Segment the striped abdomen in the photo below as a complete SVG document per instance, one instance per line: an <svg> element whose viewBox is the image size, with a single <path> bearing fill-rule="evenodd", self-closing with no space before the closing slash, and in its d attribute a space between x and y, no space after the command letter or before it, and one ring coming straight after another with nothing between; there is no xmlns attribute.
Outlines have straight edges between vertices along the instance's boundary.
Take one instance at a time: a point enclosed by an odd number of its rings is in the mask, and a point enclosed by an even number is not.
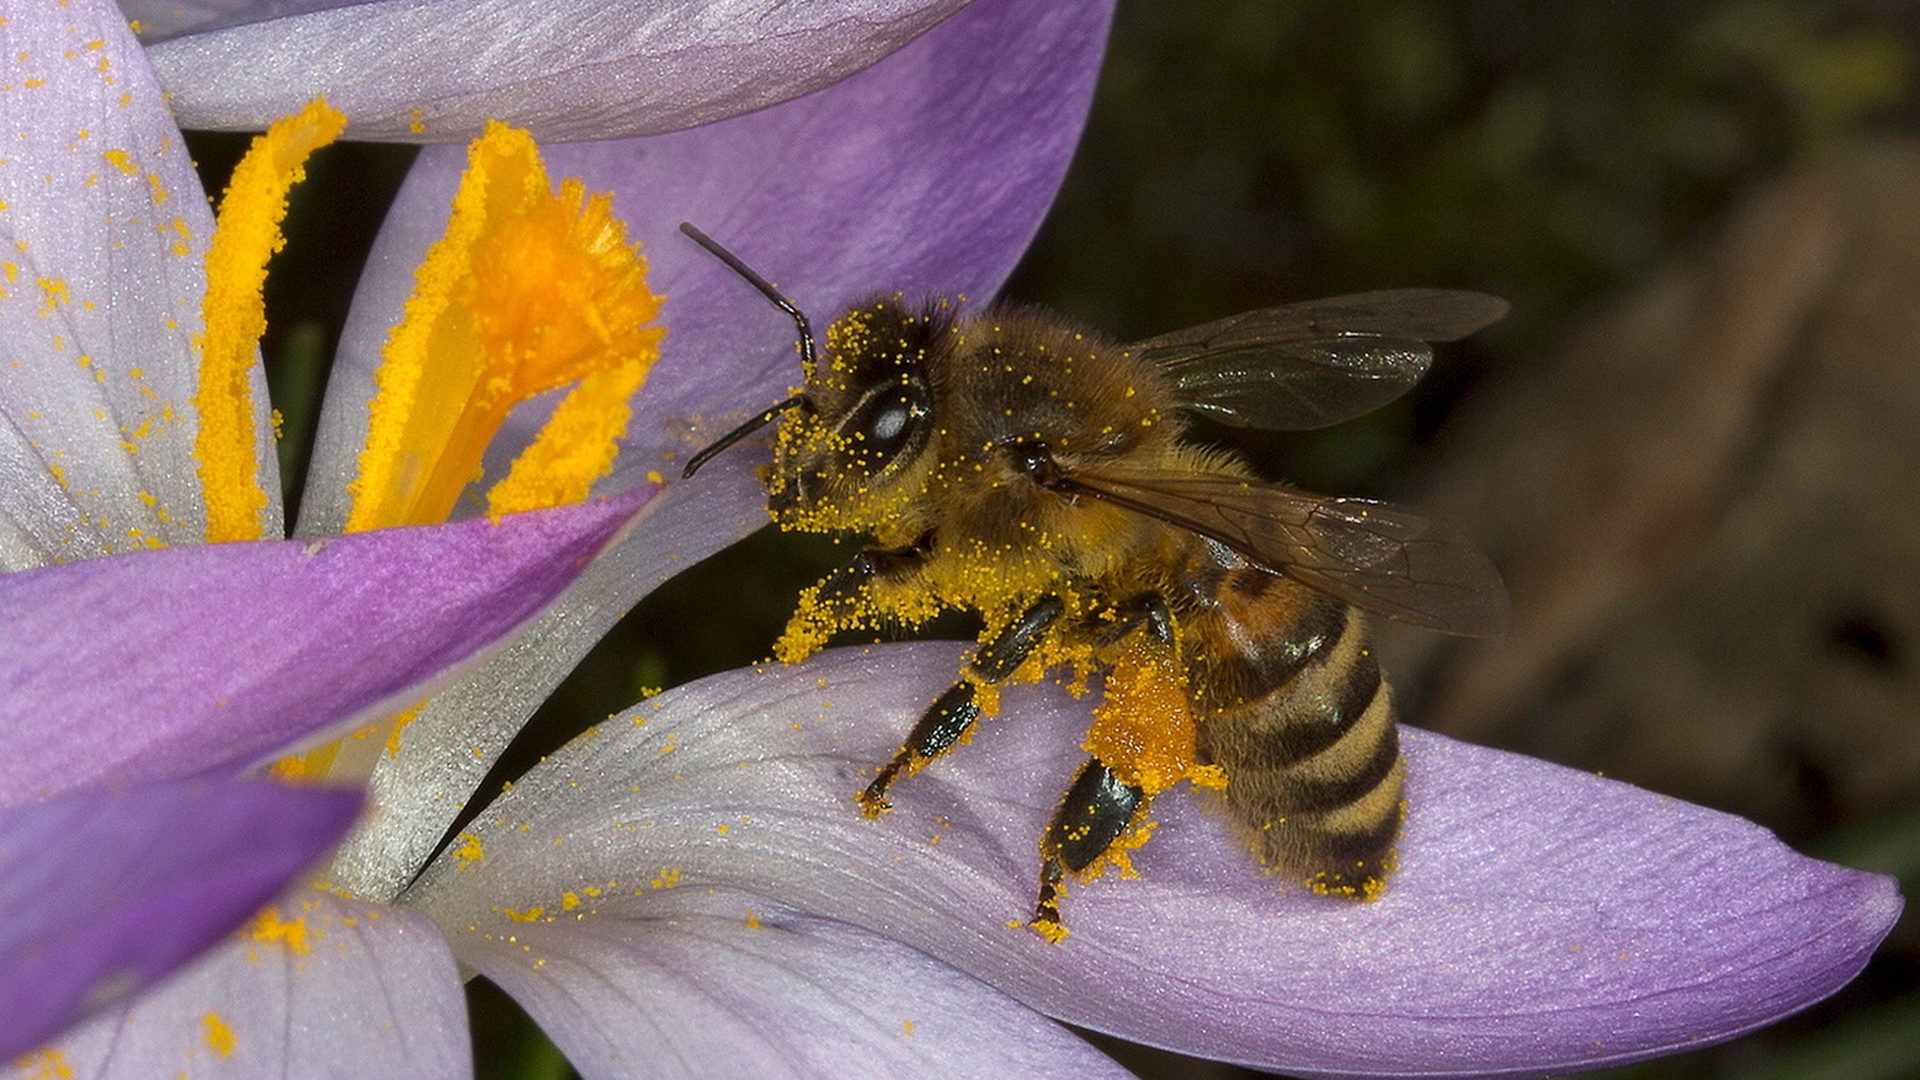
<svg viewBox="0 0 1920 1080"><path fill-rule="evenodd" d="M1365 900L1378 895L1393 867L1393 847L1401 822L1403 774L1392 706L1358 610L1281 576L1244 565L1206 568L1193 583L1182 627L1204 753L1227 774L1226 803L1262 862L1325 894Z"/></svg>

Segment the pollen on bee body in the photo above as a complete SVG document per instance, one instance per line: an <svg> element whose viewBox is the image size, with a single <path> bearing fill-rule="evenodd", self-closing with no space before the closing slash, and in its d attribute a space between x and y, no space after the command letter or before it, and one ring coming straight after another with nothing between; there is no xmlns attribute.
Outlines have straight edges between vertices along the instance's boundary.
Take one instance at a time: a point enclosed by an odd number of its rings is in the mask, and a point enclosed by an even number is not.
<svg viewBox="0 0 1920 1080"><path fill-rule="evenodd" d="M1170 650L1138 632L1112 668L1106 681L1105 698L1094 710L1095 717L1083 747L1125 781L1142 789L1150 797L1186 780L1210 789L1224 787L1226 778L1217 767L1198 762L1197 727L1189 705L1185 683Z"/></svg>

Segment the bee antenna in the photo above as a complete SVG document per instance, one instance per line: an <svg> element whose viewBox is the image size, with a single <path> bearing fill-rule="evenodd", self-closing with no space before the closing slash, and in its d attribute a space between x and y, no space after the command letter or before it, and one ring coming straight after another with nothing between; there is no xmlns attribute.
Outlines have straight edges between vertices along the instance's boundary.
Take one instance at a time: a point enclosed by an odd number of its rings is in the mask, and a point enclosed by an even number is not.
<svg viewBox="0 0 1920 1080"><path fill-rule="evenodd" d="M792 318L796 326L799 348L805 371L810 373L814 370L816 354L815 342L807 316L799 307L779 292L774 286L735 255L692 224L683 222L679 227L682 232L717 258L753 286L774 304Z"/></svg>
<svg viewBox="0 0 1920 1080"><path fill-rule="evenodd" d="M689 459L682 473L682 479L690 479L698 469L720 453L777 418L780 413L801 404L804 398L797 394L770 407L712 443Z"/></svg>

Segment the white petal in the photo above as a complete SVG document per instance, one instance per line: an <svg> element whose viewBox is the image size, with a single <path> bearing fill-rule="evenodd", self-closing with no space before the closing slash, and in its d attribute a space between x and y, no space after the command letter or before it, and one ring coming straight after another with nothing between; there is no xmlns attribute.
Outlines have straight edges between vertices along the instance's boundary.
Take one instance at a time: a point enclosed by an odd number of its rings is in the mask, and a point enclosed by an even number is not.
<svg viewBox="0 0 1920 1080"><path fill-rule="evenodd" d="M477 135L490 118L507 118L545 140L602 139L683 129L752 111L826 86L877 61L954 12L962 0L837 0L796 5L753 0L610 4L601 0L379 0L316 10L182 36L153 46L153 57L186 127L254 130L321 94L351 117L348 138L460 142Z"/></svg>
<svg viewBox="0 0 1920 1080"><path fill-rule="evenodd" d="M1129 1074L1062 1027L979 981L906 946L836 921L802 915L747 894L685 890L662 895L645 919L573 918L563 911L530 923L499 916L453 935L460 956L517 998L589 1080L622 1080L635 1076L775 1080L782 1077L1119 1078Z"/></svg>
<svg viewBox="0 0 1920 1080"><path fill-rule="evenodd" d="M85 1023L47 1049L19 1058L11 1075L23 1080L36 1076L70 1076L87 1080L144 1080L180 1076L214 1080L267 1077L339 1077L444 1080L471 1075L471 1049L462 987L446 942L430 921L416 913L306 892L284 910L306 933L300 945L243 934L131 1006Z"/></svg>
<svg viewBox="0 0 1920 1080"><path fill-rule="evenodd" d="M115 7L100 0L77 0L50 18L12 9L0 28L5 154L0 161L0 328L0 570L201 539L205 513L191 453L196 365L191 339L200 327L205 255L213 218L157 83ZM256 420L266 418L264 380L255 369ZM277 497L269 454L262 483Z"/></svg>

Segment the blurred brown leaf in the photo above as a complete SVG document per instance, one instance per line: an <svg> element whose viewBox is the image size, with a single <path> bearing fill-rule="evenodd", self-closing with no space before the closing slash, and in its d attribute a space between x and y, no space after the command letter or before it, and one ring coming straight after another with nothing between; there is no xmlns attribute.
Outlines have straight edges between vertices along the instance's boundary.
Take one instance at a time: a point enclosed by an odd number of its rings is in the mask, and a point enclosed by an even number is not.
<svg viewBox="0 0 1920 1080"><path fill-rule="evenodd" d="M1390 670L1416 672L1414 722L1477 741L1507 746L1741 813L1795 834L1881 811L1920 790L1920 376L1920 144L1883 142L1857 147L1763 189L1733 213L1703 247L1588 319L1536 367L1464 409L1417 501L1478 537L1505 571L1514 599L1514 631L1497 642L1451 643L1386 631Z"/></svg>

